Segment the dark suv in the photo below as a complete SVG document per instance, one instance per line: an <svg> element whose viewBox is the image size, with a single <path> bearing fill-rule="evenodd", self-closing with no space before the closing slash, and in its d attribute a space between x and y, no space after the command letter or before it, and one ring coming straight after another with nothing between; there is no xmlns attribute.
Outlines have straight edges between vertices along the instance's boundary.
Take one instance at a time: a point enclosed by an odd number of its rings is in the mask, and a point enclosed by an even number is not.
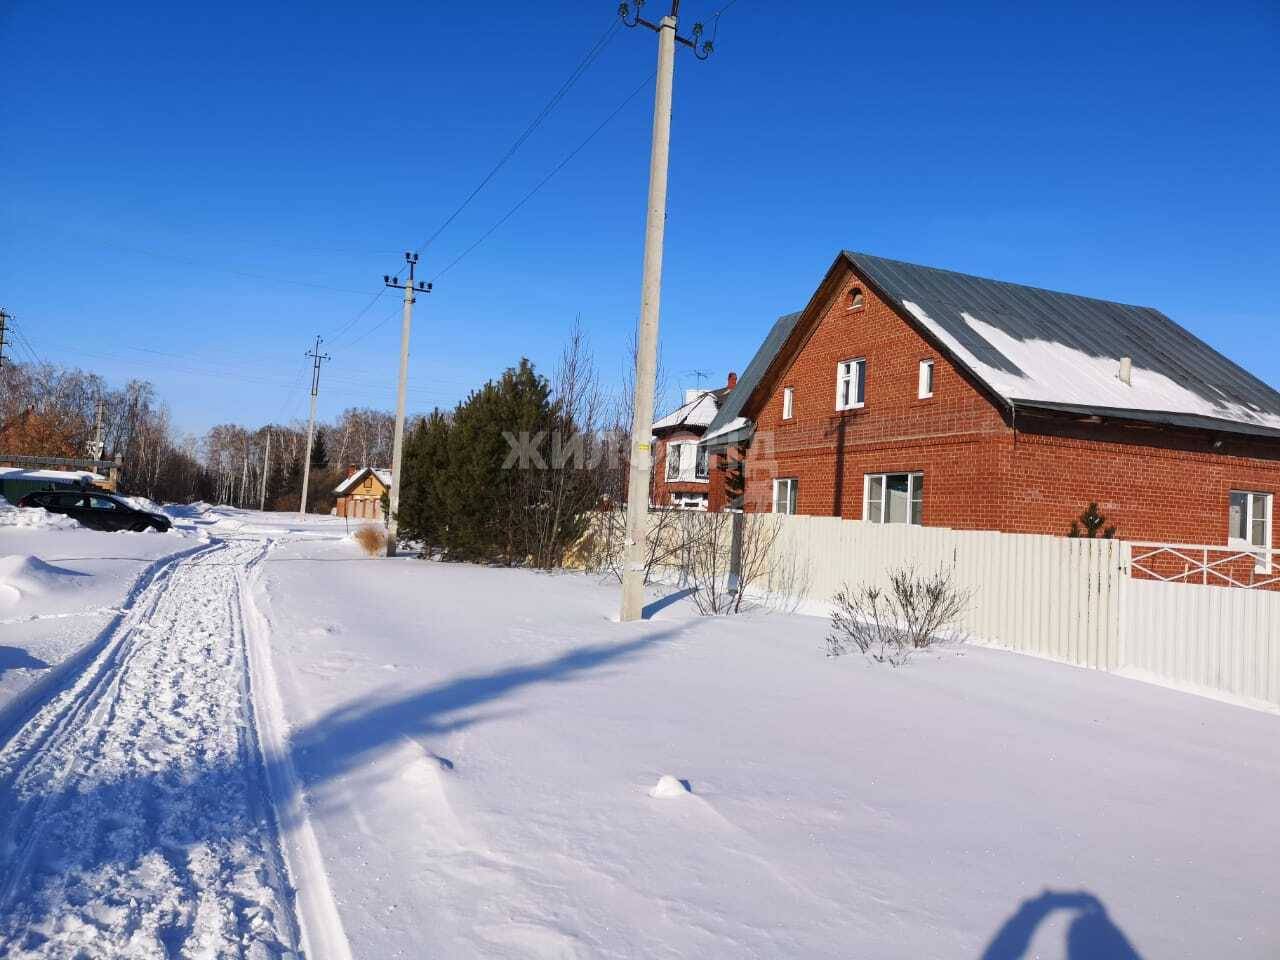
<svg viewBox="0 0 1280 960"><path fill-rule="evenodd" d="M103 492L59 491L41 491L28 494L19 501L19 507L40 507L52 512L68 515L84 526L95 530L110 531L126 530L140 532L150 527L162 532L168 531L172 525L170 519L166 516L137 509L121 499Z"/></svg>

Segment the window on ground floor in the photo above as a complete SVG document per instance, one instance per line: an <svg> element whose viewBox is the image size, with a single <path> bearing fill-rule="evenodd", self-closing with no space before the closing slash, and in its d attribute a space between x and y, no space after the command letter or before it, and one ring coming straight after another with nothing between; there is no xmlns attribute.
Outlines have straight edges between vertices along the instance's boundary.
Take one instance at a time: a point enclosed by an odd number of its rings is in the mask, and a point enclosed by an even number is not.
<svg viewBox="0 0 1280 960"><path fill-rule="evenodd" d="M1232 490L1229 496L1229 545L1240 547L1255 547L1263 551L1259 556L1258 567L1260 571L1270 570L1271 528L1273 495L1268 493Z"/></svg>
<svg viewBox="0 0 1280 960"><path fill-rule="evenodd" d="M864 519L877 523L902 523L922 525L924 480L922 472L903 473L867 474L864 479Z"/></svg>
<svg viewBox="0 0 1280 960"><path fill-rule="evenodd" d="M708 498L706 494L673 493L671 497L672 504L676 509L706 511L708 506Z"/></svg>
<svg viewBox="0 0 1280 960"><path fill-rule="evenodd" d="M795 514L797 510L797 490L798 486L796 478L778 478L773 481L773 513Z"/></svg>

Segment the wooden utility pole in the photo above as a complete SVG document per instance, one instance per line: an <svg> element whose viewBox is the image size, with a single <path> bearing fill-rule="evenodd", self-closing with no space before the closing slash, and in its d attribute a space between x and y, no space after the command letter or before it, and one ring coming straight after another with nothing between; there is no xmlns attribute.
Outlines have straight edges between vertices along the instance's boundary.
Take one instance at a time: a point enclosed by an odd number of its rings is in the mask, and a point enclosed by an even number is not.
<svg viewBox="0 0 1280 960"><path fill-rule="evenodd" d="M626 534L620 618L623 622L640 619L643 611L645 562L652 459L652 427L655 398L657 351L667 187L675 44L679 42L693 49L700 60L711 54L710 44L700 42L703 26L695 24L692 40L677 36L678 0L672 0L671 13L656 24L639 16L644 0L637 0L635 15L628 21L628 4L622 4L619 11L627 27L644 26L658 33L658 53L643 267L641 312L638 326L627 500Z"/></svg>
<svg viewBox="0 0 1280 960"><path fill-rule="evenodd" d="M265 510L265 501L267 489L267 480L269 468L269 464L271 441L271 433L268 428L266 440L263 464L263 472L261 482L260 505L260 511Z"/></svg>
<svg viewBox="0 0 1280 960"><path fill-rule="evenodd" d="M320 352L321 337L317 335L314 348L303 355L313 358L313 374L310 398L310 409L300 506L299 517L304 520L306 512L309 478L317 405L317 398L321 363L332 358Z"/></svg>
<svg viewBox="0 0 1280 960"><path fill-rule="evenodd" d="M388 503L386 555L390 557L396 554L398 525L396 515L398 511L401 483L408 363L412 321L412 311L416 293L431 293L432 284L414 280L418 256L417 252L405 252L405 258L408 269L407 283L401 284L398 277L384 275L383 279L386 286L404 291L402 315L402 328L396 413L393 439L392 472Z"/></svg>

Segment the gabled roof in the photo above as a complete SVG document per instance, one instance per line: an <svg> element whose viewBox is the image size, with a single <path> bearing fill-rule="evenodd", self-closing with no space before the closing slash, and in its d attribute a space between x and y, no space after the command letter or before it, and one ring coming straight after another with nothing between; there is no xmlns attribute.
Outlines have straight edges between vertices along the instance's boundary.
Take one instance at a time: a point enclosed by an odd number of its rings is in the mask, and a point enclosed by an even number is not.
<svg viewBox="0 0 1280 960"><path fill-rule="evenodd" d="M1014 405L1085 408L1088 412L1163 423L1184 422L1190 417L1203 427L1224 420L1223 428L1260 428L1258 432L1280 431L1280 394L1154 308L1129 305L984 278L847 251L843 255L890 304L905 309L965 367L996 394ZM1124 384L1118 377L1120 357L1132 358L1131 384Z"/></svg>
<svg viewBox="0 0 1280 960"><path fill-rule="evenodd" d="M743 417L743 411L750 396L760 384L766 372L783 345L789 337L802 313L794 312L777 319L733 389L721 405L714 419L707 426L706 437L721 434L728 424Z"/></svg>
<svg viewBox="0 0 1280 960"><path fill-rule="evenodd" d="M337 495L341 496L364 480L368 475L373 474L385 486L389 488L391 484L391 471L388 469L363 467L344 479L333 491Z"/></svg>
<svg viewBox="0 0 1280 960"><path fill-rule="evenodd" d="M669 414L654 422L651 430L656 433L681 427L688 427L696 429L705 428L715 417L718 407L718 400L715 391L704 391Z"/></svg>
<svg viewBox="0 0 1280 960"><path fill-rule="evenodd" d="M1128 305L984 278L844 250L833 267L847 261L884 300L925 333L996 398L1011 408L1032 408L1280 438L1280 394L1152 307ZM730 399L706 432L710 437L743 413L744 408L794 330L800 313L777 320ZM1119 381L1120 357L1132 358L1130 385Z"/></svg>

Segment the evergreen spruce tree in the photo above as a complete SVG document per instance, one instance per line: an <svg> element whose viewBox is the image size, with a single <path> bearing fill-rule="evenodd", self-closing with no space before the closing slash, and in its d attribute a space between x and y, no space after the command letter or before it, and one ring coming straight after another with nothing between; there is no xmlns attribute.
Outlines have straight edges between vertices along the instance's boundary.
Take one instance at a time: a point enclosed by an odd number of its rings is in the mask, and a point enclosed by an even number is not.
<svg viewBox="0 0 1280 960"><path fill-rule="evenodd" d="M266 500L267 509L279 509L276 505L277 501L288 492L288 478L287 469L289 465L285 462L283 457L278 456L273 463L267 477L266 492ZM298 482L301 482L300 472Z"/></svg>
<svg viewBox="0 0 1280 960"><path fill-rule="evenodd" d="M1102 515L1096 502L1090 502L1078 520L1072 520L1068 536L1074 538L1086 538L1091 539L1101 537L1105 539L1112 539L1116 533L1116 526L1106 526L1106 517Z"/></svg>
<svg viewBox="0 0 1280 960"><path fill-rule="evenodd" d="M443 546L450 520L440 491L449 468L450 422L438 408L414 425L405 442L402 479L398 516L398 531L400 538L423 543L424 553L434 546Z"/></svg>
<svg viewBox="0 0 1280 960"><path fill-rule="evenodd" d="M303 457L299 456L290 460L284 474L284 480L282 490L275 504L275 510L297 510L300 502L303 477Z"/></svg>
<svg viewBox="0 0 1280 960"><path fill-rule="evenodd" d="M325 432L317 428L313 441L311 457L311 465L313 469L324 470L329 466L329 458L325 441Z"/></svg>

